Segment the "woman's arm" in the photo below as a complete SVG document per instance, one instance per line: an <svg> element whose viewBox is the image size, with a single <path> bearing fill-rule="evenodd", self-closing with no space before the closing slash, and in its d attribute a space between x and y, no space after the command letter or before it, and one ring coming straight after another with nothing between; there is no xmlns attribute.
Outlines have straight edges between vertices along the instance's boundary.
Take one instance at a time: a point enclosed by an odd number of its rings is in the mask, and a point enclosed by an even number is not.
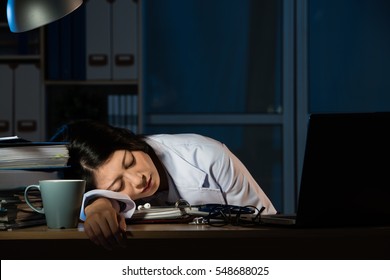
<svg viewBox="0 0 390 280"><path fill-rule="evenodd" d="M119 214L120 210L120 206L118 201L104 197L98 197L85 207L84 212L85 210L86 218L84 224L85 232L92 242L109 250L111 250L116 247L124 247L124 235L126 231L126 225L125 218Z"/></svg>
<svg viewBox="0 0 390 280"><path fill-rule="evenodd" d="M250 205L257 207L259 209L265 207L263 214L275 214L277 212L272 203L268 197L256 181L243 163L224 145L222 145L218 156L212 165L211 172L225 194L228 204L245 206Z"/></svg>

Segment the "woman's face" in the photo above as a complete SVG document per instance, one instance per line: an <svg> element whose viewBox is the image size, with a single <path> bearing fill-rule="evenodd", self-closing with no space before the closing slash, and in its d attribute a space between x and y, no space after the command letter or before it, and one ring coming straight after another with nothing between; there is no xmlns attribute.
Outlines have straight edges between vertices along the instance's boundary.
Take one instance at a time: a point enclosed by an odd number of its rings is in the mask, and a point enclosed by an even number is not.
<svg viewBox="0 0 390 280"><path fill-rule="evenodd" d="M141 151L135 151L119 150L114 152L110 158L100 167L94 171L95 180L97 189L102 189L109 190L126 194L132 199L135 200L153 195L159 187L160 183L160 177L156 167L149 155Z"/></svg>

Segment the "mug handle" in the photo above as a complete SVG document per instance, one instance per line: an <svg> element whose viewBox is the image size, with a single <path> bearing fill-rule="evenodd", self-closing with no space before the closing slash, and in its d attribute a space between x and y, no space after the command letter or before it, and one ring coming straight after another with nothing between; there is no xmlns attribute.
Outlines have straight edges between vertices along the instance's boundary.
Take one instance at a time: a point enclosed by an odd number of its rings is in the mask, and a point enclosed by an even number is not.
<svg viewBox="0 0 390 280"><path fill-rule="evenodd" d="M40 191L40 186L38 185L29 185L31 186L27 186L24 192L24 197L26 202L30 208L39 213L44 214L44 208L37 208L34 206L32 204L29 200L28 195L29 190L32 189L36 189Z"/></svg>

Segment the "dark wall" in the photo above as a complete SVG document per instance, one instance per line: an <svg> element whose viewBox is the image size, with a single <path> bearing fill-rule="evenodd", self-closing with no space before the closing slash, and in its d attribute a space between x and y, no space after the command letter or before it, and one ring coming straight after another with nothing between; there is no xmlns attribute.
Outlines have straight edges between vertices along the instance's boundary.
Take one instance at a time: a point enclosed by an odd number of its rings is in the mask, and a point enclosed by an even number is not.
<svg viewBox="0 0 390 280"><path fill-rule="evenodd" d="M390 1L386 0L309 0L309 89L310 95L309 112L344 112L367 111L390 111L390 105Z"/></svg>

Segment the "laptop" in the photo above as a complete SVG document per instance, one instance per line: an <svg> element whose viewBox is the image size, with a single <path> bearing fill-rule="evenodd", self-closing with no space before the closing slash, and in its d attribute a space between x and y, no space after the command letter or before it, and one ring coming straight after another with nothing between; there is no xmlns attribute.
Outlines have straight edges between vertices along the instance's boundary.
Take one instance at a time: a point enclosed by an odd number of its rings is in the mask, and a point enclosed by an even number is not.
<svg viewBox="0 0 390 280"><path fill-rule="evenodd" d="M390 224L390 113L385 112L381 113L346 113L324 114L312 114L309 118L303 167L296 214L292 215L279 214L275 215L262 216L262 220L265 224L290 225L301 227L336 227L359 226L381 226Z"/></svg>

